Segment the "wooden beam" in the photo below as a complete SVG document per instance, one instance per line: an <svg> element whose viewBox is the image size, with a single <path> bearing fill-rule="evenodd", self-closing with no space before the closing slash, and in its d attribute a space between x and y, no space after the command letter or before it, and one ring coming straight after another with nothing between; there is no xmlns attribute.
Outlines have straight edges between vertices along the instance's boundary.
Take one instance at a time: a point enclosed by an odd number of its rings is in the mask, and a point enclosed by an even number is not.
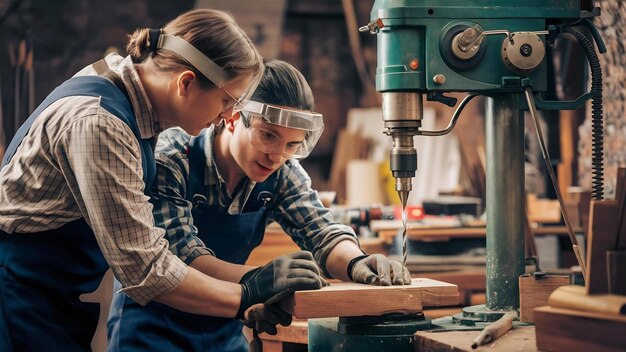
<svg viewBox="0 0 626 352"><path fill-rule="evenodd" d="M543 351L623 351L626 344L626 316L607 315L576 310L555 308L548 306L536 308L534 314L535 319L537 348Z"/></svg>
<svg viewBox="0 0 626 352"><path fill-rule="evenodd" d="M281 308L290 313L298 319L359 316L376 316L391 313L409 313L422 312L423 307L446 306L458 304L458 287L455 285L425 278L414 278L411 285L401 286L376 286L346 282L334 283L319 290L303 291L298 291L293 295L281 302Z"/></svg>

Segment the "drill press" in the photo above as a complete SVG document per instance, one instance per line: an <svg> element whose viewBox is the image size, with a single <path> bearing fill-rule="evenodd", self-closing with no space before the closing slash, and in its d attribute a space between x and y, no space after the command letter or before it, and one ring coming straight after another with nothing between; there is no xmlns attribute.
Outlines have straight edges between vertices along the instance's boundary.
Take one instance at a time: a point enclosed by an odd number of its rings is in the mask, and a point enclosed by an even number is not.
<svg viewBox="0 0 626 352"><path fill-rule="evenodd" d="M579 24L600 13L589 4L578 0L541 1L488 1L454 0L443 2L435 0L408 1L404 0L376 0L371 13L371 22L362 28L376 34L378 59L376 87L383 95L383 118L387 134L394 140L390 156L392 173L396 178L396 189L405 205L417 165L413 137L417 135L439 135L450 131L421 131L422 98L454 106L457 100L444 95L445 92L469 92L486 96L487 216L487 310L517 310L519 306L518 278L524 271L523 206L524 202L523 175L523 110L534 103L524 100L524 93L530 91L538 106L545 109L570 109L578 107L588 96L582 98L575 102L545 102L539 94L547 90L546 45L564 32L569 25ZM456 112L450 124L459 116Z"/></svg>
<svg viewBox="0 0 626 352"><path fill-rule="evenodd" d="M599 122L601 134L601 92L592 90L573 101L546 101L541 96L548 88L547 46L565 33L578 32L576 26L585 26L593 35L600 52L605 48L590 19L599 14L599 9L593 7L593 1L579 0L528 0L522 1L500 0L376 0L371 11L371 22L360 29L377 35L377 52L376 89L383 94L382 108L385 133L393 139L393 146L390 153L391 169L402 204L406 204L417 167L417 153L413 141L414 136L436 136L450 132L464 106L476 95L486 96L486 196L487 230L486 305L464 308L463 318L493 322L507 312L519 310L519 294L518 279L525 269L524 246L524 110L529 109L535 119L536 109L547 110L576 109L591 98L599 109ZM448 128L440 131L425 131L421 129L424 98L455 107L456 99L446 96L445 92L469 92L451 118ZM359 347L358 337L343 335L309 321L309 336L315 338L312 350L336 350L339 343L347 349L371 350L372 346L365 342ZM591 64L594 47L575 34L579 43L583 46ZM594 170L594 185L602 184L601 160L593 164L601 166ZM407 351L412 350L411 335L405 335ZM600 147L593 152L601 155L601 140L593 142ZM601 190L595 189L596 194L601 197ZM401 337L392 335L393 341Z"/></svg>

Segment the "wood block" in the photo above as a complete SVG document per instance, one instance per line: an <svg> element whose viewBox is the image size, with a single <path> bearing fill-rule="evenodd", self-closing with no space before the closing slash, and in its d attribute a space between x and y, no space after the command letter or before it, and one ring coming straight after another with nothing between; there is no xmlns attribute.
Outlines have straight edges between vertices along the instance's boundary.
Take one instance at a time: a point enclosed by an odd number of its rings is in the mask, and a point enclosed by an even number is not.
<svg viewBox="0 0 626 352"><path fill-rule="evenodd" d="M448 271L428 273L420 273L419 276L454 284L458 286L459 294L459 305L473 305L472 300L472 295L479 293L484 293L486 289L486 273L484 267L482 269L464 270ZM484 302L478 303L479 304L485 303Z"/></svg>
<svg viewBox="0 0 626 352"><path fill-rule="evenodd" d="M615 200L617 201L619 208L619 223L616 242L614 247L610 249L620 250L621 249L626 250L626 182L626 168L619 168L617 174L616 185L616 189Z"/></svg>
<svg viewBox="0 0 626 352"><path fill-rule="evenodd" d="M556 289L561 286L570 285L570 277L567 275L550 275L540 279L536 279L529 275L524 275L519 278L520 298L520 321L525 322L534 322L533 311L537 307L547 305L549 296Z"/></svg>
<svg viewBox="0 0 626 352"><path fill-rule="evenodd" d="M561 221L561 212L559 202L558 200L542 199L537 198L537 196L529 193L527 196L528 217L531 222L544 223L557 223Z"/></svg>
<svg viewBox="0 0 626 352"><path fill-rule="evenodd" d="M414 334L415 338L414 346L416 351L443 352L451 352L474 351L478 352L485 351L519 351L530 352L537 351L535 344L535 327L513 327L512 329L493 342L478 347L472 350L471 346L474 340L480 333L480 331L448 331L444 332L430 331L419 331Z"/></svg>
<svg viewBox="0 0 626 352"><path fill-rule="evenodd" d="M592 200L590 207L590 212L588 236L588 246L586 262L587 268L586 281L587 294L599 294L608 292L607 266L606 263L606 251L614 249L616 239L619 220L619 206L615 200L608 200L598 201Z"/></svg>
<svg viewBox="0 0 626 352"><path fill-rule="evenodd" d="M259 335L263 340L268 340L292 343L304 344L308 344L308 322L305 320L294 320L291 325L287 326L277 325L277 335L270 335L266 333L263 333ZM250 329L248 328L244 326L244 329Z"/></svg>
<svg viewBox="0 0 626 352"><path fill-rule="evenodd" d="M609 282L608 283L609 293L619 295L626 295L626 283L624 279L626 276L626 250L622 250L618 251L607 251L607 273Z"/></svg>
<svg viewBox="0 0 626 352"><path fill-rule="evenodd" d="M548 299L548 304L553 307L568 309L573 309L581 311L586 311L600 314L615 315L626 315L626 296L610 294L601 294L587 295L583 286L569 285L557 288Z"/></svg>
<svg viewBox="0 0 626 352"><path fill-rule="evenodd" d="M281 308L290 313L295 317L300 319L359 316L376 316L391 313L409 313L422 312L424 307L456 305L458 301L458 286L434 280L421 278L414 278L411 285L399 286L376 286L346 282L334 283L319 290L298 291L280 303Z"/></svg>
<svg viewBox="0 0 626 352"><path fill-rule="evenodd" d="M623 351L626 344L626 316L612 316L575 310L556 308L547 306L538 308L534 311L537 348L543 351L596 351L611 352Z"/></svg>

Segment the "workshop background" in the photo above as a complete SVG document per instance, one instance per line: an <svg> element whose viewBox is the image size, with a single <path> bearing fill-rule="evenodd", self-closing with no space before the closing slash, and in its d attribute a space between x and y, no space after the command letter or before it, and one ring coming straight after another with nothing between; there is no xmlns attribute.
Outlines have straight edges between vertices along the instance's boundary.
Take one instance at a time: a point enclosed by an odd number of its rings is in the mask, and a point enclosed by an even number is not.
<svg viewBox="0 0 626 352"><path fill-rule="evenodd" d="M114 51L124 54L127 35L137 28L157 28L184 11L198 6L230 10L267 59L277 58L290 62L301 70L313 89L317 110L324 115L325 130L313 153L301 162L312 177L313 188L330 195L340 220L354 226L362 237L361 242L368 253L380 252L397 255L397 223L379 223L377 230L370 220L390 215L386 206L399 204L388 165L389 137L382 133L381 95L375 91L376 36L358 32L359 27L368 23L374 0L107 0L0 0L0 158L16 129L53 89L85 66ZM476 199L475 216L478 223L485 204L484 100L478 97L465 108L453 132L445 137L415 137L419 164L409 205L419 205L442 196L462 196L459 206L471 206ZM607 53L599 56L603 73L605 194L608 199L615 193L617 169L626 165L626 0L595 0L603 14L593 19L606 44ZM591 184L591 103L573 111L542 111L550 155L557 174L560 188L579 234L585 231ZM540 225L559 225L561 233L559 238L537 237L539 254L547 268L568 268L577 264L567 240L556 197L543 163L530 118L526 115L526 190L535 196L529 198L529 216ZM589 90L589 68L582 52L573 41L558 40L553 48L549 68L556 78L549 84L548 99L572 100ZM481 304L485 299L471 295L485 290L484 249L479 260L450 260L442 264L441 257L416 262L422 270L434 272L461 268L481 269L454 275L428 277L459 284L460 304ZM467 240L432 241L431 237L419 244L419 252L434 255L458 254L477 245L484 248L484 218L481 239L469 230ZM424 102L425 128L432 130L445 128L455 109L438 103ZM276 241L272 250L251 256L252 264L260 264L295 247L279 229L270 228L266 234L267 242ZM465 220L443 218L426 224L470 226ZM368 236L382 238L384 242L368 242ZM543 234L554 234L557 230L549 227ZM371 232L361 233L364 224ZM443 207L451 204L432 202ZM559 258L542 257L547 253ZM450 94L460 98L464 94Z"/></svg>
<svg viewBox="0 0 626 352"><path fill-rule="evenodd" d="M238 0L171 1L111 0L105 2L81 0L0 0L0 71L1 113L0 147L6 146L16 128L51 90L86 65L99 59L107 52L113 50L123 53L127 34L140 27L158 27L182 12L196 6L229 9L260 48L265 57L283 59L297 66L311 84L316 100L316 109L325 115L325 131L313 154L303 163L311 175L316 189L336 191L345 197L338 180L342 176L332 175L331 166L342 167L342 153L335 149L342 129L346 127L349 109L379 107L381 100L373 85L376 62L376 37L356 30L368 21L373 0ZM608 53L600 56L604 77L606 186L608 195L612 192L617 166L626 164L626 126L623 118L625 111L625 56L624 31L626 4L618 0L595 1L603 11L596 23L607 44ZM552 117L548 123L551 127L553 157L565 163L558 168L567 185L590 188L590 114L565 112ZM463 149L460 194L481 197L480 188L470 185L472 169L477 155L468 152L465 147L480 145L482 130L481 102L473 102L473 112L464 112L455 132ZM570 64L568 72L557 78L556 92L562 99L578 94L587 78L579 73L586 63L579 58ZM446 125L451 110L437 103L438 123ZM562 149L555 140L560 136ZM429 166L420 161L420 168ZM575 84L562 85L566 82L579 82Z"/></svg>

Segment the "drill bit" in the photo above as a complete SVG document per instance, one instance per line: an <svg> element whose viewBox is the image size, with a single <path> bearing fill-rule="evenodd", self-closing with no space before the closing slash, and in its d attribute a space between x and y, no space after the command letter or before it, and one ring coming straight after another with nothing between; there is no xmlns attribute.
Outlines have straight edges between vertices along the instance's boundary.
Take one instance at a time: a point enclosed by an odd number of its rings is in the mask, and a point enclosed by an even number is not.
<svg viewBox="0 0 626 352"><path fill-rule="evenodd" d="M402 239L402 245L403 261L402 276L405 277L405 273L407 262L407 258L408 254L407 249L407 222L406 203L408 199L409 191L398 191L399 196L402 203L402 222L403 226Z"/></svg>

